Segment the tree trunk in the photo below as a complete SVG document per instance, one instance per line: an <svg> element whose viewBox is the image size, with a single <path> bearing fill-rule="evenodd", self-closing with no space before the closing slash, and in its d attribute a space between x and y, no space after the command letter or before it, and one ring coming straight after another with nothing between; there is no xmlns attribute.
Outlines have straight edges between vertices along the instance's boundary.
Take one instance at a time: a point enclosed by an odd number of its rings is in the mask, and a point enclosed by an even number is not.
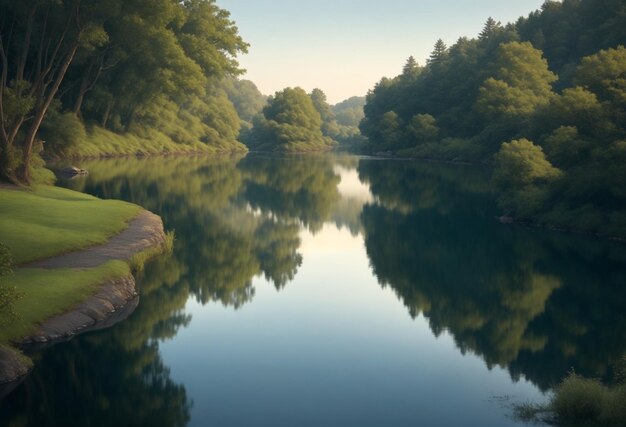
<svg viewBox="0 0 626 427"><path fill-rule="evenodd" d="M0 180L4 181L13 182L14 180L13 172L11 169L11 155L13 148L11 142L3 137L0 137L1 141L0 142Z"/></svg>
<svg viewBox="0 0 626 427"><path fill-rule="evenodd" d="M79 117L81 117L81 111L82 105L84 98L85 92L84 92L81 87L81 91L79 93L74 106L73 109L73 113Z"/></svg>
<svg viewBox="0 0 626 427"><path fill-rule="evenodd" d="M78 37L70 51L65 58L52 85L48 94L42 94L43 99L36 109L34 118L25 138L23 144L22 163L17 172L17 178L25 184L29 184L31 180L30 166L32 155L32 151L36 136L47 111L55 96L75 55L78 48L79 41Z"/></svg>
<svg viewBox="0 0 626 427"><path fill-rule="evenodd" d="M105 111L102 117L101 126L104 129L106 129L110 115L110 114L112 107L112 102L107 102L107 106Z"/></svg>
<svg viewBox="0 0 626 427"><path fill-rule="evenodd" d="M87 77L83 77L79 90L79 92L75 103L73 109L74 114L76 114L79 118L81 115L81 111L83 100L88 88L87 79Z"/></svg>

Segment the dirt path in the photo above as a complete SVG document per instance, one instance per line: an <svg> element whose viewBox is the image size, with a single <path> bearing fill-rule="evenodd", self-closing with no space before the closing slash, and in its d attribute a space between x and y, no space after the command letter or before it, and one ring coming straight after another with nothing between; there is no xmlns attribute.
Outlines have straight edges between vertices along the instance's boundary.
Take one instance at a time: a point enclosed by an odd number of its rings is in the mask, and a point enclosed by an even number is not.
<svg viewBox="0 0 626 427"><path fill-rule="evenodd" d="M96 267L112 259L128 260L134 255L148 248L159 246L164 242L163 225L160 217L148 211L143 210L129 222L128 228L114 236L105 243L77 251L18 266L22 268L43 268L47 269L60 268L87 268Z"/></svg>

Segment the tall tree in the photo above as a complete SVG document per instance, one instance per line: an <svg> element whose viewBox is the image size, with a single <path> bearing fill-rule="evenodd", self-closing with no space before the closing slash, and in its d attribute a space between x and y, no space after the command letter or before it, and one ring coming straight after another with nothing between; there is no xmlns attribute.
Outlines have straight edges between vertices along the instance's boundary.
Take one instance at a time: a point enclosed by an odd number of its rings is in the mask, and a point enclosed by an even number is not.
<svg viewBox="0 0 626 427"><path fill-rule="evenodd" d="M501 28L501 24L500 22L496 22L492 17L489 17L479 35L479 39L486 39L493 35L497 30Z"/></svg>
<svg viewBox="0 0 626 427"><path fill-rule="evenodd" d="M448 49L446 45L442 39L438 39L435 44L433 50L430 55L428 61L429 64L433 64L436 63L446 56Z"/></svg>
<svg viewBox="0 0 626 427"><path fill-rule="evenodd" d="M80 0L65 0L51 1L26 0L19 2L4 0L0 3L0 58L2 62L2 71L0 79L0 176L11 181L29 182L31 159L38 131L81 44L86 45L103 42L104 32L96 14L98 8L90 8L91 3L82 4ZM22 134L20 142L21 159L17 159L14 150L16 139Z"/></svg>

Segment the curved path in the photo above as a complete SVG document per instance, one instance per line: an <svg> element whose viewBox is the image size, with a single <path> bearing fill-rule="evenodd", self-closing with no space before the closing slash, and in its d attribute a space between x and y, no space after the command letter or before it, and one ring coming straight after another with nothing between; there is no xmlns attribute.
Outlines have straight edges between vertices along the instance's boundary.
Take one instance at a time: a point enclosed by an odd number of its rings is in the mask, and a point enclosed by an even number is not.
<svg viewBox="0 0 626 427"><path fill-rule="evenodd" d="M134 255L146 249L163 244L165 237L163 231L163 224L160 217L146 210L143 210L129 222L129 226L125 230L109 239L106 243L89 247L85 249L21 265L20 268L89 268L96 267L110 260L129 260Z"/></svg>
<svg viewBox="0 0 626 427"><path fill-rule="evenodd" d="M67 312L45 320L34 333L24 338L18 346L25 350L33 350L70 339L78 334L108 327L128 317L138 305L139 299L135 287L135 280L131 274L126 277L116 278L102 283L97 292ZM161 247L165 241L165 235L161 218L150 212L143 210L132 219L126 229L111 238L105 243L74 252L41 260L20 266L19 268L87 268L96 267L110 260L116 259L128 261L136 254L150 248ZM0 399L21 381L31 368L13 351L0 347Z"/></svg>

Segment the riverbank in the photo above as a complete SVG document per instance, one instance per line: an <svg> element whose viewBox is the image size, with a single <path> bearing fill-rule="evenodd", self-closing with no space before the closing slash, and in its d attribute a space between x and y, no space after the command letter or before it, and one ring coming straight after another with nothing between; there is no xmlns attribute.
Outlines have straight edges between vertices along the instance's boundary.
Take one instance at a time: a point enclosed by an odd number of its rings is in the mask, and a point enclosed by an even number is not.
<svg viewBox="0 0 626 427"><path fill-rule="evenodd" d="M67 159L100 158L132 156L192 155L213 155L227 153L244 153L248 151L245 145L237 141L223 141L219 140L209 144L194 139L187 143L176 142L166 135L156 131L150 132L146 130L147 136L142 136L129 132L122 134L113 132L93 125L85 133L84 137L80 139L80 143L73 144L61 148L57 142L52 144L53 150L58 150L52 157Z"/></svg>
<svg viewBox="0 0 626 427"><path fill-rule="evenodd" d="M0 189L0 235L12 253L15 266L13 274L0 278L0 285L14 289L19 298L13 301L10 318L0 319L5 326L0 332L0 384L18 380L30 370L32 363L14 348L30 349L68 339L79 333L108 326L122 320L134 310L138 301L132 270L139 270L147 259L171 248L172 237L165 235L161 218L132 204L119 201L102 200L69 190L53 187L38 187L31 190L4 187Z"/></svg>
<svg viewBox="0 0 626 427"><path fill-rule="evenodd" d="M622 213L617 210L603 210L590 204L579 206L570 204L567 200L561 200L557 193L552 194L547 200L543 200L541 207L537 207L534 213L524 216L519 216L510 213L510 209L505 209L501 199L508 195L505 191L498 191L492 180L491 184L493 193L498 198L501 212L496 219L505 224L513 224L559 232L584 235L590 237L609 240L621 243L626 243L626 222ZM465 160L459 157L425 157L415 156L415 152L410 150L402 150L398 152L380 151L372 153L365 152L364 154L377 159L455 165L460 167L467 166L488 169L492 167L489 161Z"/></svg>

